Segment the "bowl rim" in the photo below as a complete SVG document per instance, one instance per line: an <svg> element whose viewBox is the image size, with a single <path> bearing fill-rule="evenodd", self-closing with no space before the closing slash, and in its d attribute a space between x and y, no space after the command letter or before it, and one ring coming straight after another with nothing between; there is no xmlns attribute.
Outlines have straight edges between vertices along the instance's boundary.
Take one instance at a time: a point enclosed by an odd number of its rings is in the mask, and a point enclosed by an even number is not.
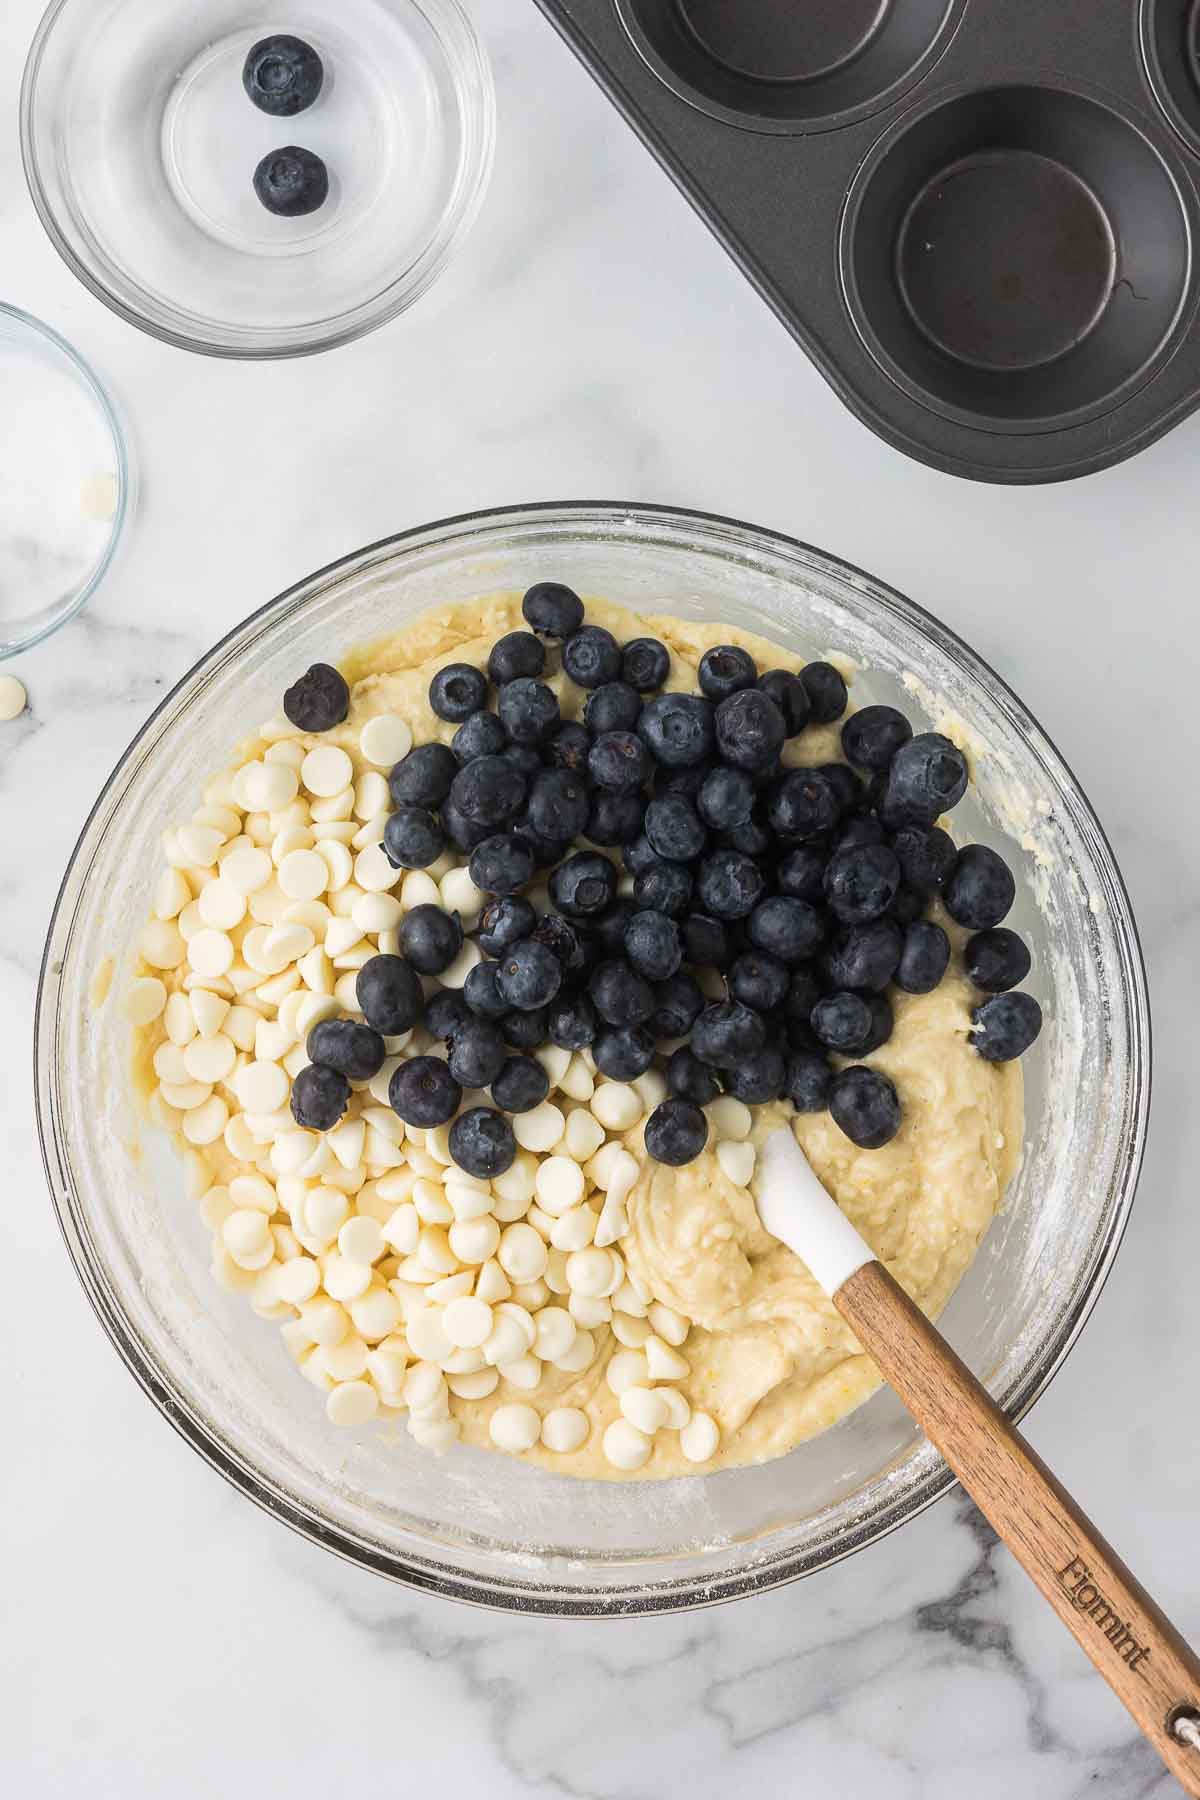
<svg viewBox="0 0 1200 1800"><path fill-rule="evenodd" d="M106 546L80 589L54 613L52 617L32 631L17 634L0 653L5 657L14 657L38 645L78 614L108 574L121 543L132 501L133 465L127 437L110 394L94 369L76 347L43 319L12 303L0 302L0 317L13 321L20 329L48 344L52 351L68 365L91 396L112 441L118 492Z"/></svg>
<svg viewBox="0 0 1200 1800"><path fill-rule="evenodd" d="M93 1264L71 1208L71 1184L55 1171L55 1099L49 1067L43 1068L43 1045L58 1025L58 937L78 857L114 786L160 717L211 660L246 629L352 566L420 540L430 543L554 515L579 526L632 520L643 526L701 527L731 532L749 543L815 560L842 578L863 580L873 593L899 602L984 674L1035 727L1067 773L1108 863L1108 873L1121 908L1133 1021L1130 1076L1132 1126L1120 1177L1120 1199L1097 1246L1091 1278L1074 1295L1044 1352L1002 1404L1010 1419L1020 1421L1046 1390L1080 1336L1106 1284L1133 1210L1146 1145L1153 1059L1153 1031L1144 954L1132 904L1111 843L1068 762L1002 676L936 615L863 569L786 533L698 509L644 502L567 500L478 509L410 527L339 557L299 580L233 624L172 686L138 729L105 781L79 832L56 896L39 970L33 1042L34 1099L42 1162L61 1233L84 1292L126 1367L166 1419L205 1462L271 1516L345 1560L408 1587L481 1608L536 1617L631 1617L682 1612L772 1590L831 1566L897 1530L960 1484L940 1455L901 1501L848 1527L835 1547L823 1541L714 1576L697 1573L584 1588L472 1570L409 1550L383 1555L347 1526L335 1527L232 1453L180 1397L149 1357Z"/></svg>
<svg viewBox="0 0 1200 1800"><path fill-rule="evenodd" d="M40 73L48 44L61 15L78 0L50 0L32 39L23 69L18 102L21 161L31 201L50 242L70 271L98 300L129 325L180 350L232 361L278 361L314 355L351 344L394 320L419 300L446 270L477 219L489 186L494 162L497 107L490 62L475 26L459 0L405 0L437 29L439 11L461 33L467 61L452 56L456 89L469 98L462 115L473 123L449 203L439 218L438 228L410 264L367 301L335 316L318 336L298 339L268 327L261 342L235 343L204 339L156 320L118 296L82 258L60 226L41 176L34 123Z"/></svg>

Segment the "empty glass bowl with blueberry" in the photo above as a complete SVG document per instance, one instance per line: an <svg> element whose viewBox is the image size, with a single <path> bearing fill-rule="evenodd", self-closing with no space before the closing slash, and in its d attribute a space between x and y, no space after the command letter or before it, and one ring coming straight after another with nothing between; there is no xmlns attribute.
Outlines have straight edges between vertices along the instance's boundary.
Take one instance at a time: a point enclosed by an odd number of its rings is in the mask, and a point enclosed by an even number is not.
<svg viewBox="0 0 1200 1800"><path fill-rule="evenodd" d="M304 354L352 340L404 310L436 279L477 213L491 167L495 107L488 66L471 25L455 0L348 0L334 8L300 0L280 17L251 0L205 0L182 9L144 0L53 0L34 41L25 72L21 111L23 156L34 203L56 247L87 286L127 320L182 348L246 358Z"/></svg>

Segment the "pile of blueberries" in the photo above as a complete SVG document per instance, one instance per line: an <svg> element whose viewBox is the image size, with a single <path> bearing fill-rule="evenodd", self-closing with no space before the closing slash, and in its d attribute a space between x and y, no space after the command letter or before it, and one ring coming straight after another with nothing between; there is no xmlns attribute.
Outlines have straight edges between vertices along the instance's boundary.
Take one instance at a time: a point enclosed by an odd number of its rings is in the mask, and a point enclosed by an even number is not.
<svg viewBox="0 0 1200 1800"><path fill-rule="evenodd" d="M243 70L243 86L248 97L263 112L273 117L290 118L308 109L318 99L324 84L324 67L319 53L302 39L286 34L276 34L256 42L248 53ZM322 158L302 146L290 145L269 153L259 161L253 177L254 190L265 209L284 217L306 216L322 207L329 194L329 173Z"/></svg>
<svg viewBox="0 0 1200 1800"><path fill-rule="evenodd" d="M569 587L543 582L523 597L528 626L494 644L486 673L461 662L441 668L429 687L433 712L457 727L452 742L418 745L392 770L384 852L396 868L424 869L450 848L469 860L471 880L490 897L475 937L484 955L461 988L424 997L422 980L447 970L464 945L459 917L431 904L409 910L400 926L400 955L377 955L360 970L356 990L366 1024L334 1019L315 1026L291 1102L300 1125L327 1130L345 1111L351 1079L370 1079L384 1062L384 1038L421 1023L448 1045L448 1058L416 1057L397 1068L389 1092L394 1111L418 1128L454 1121L448 1138L453 1159L472 1175L491 1178L510 1165L517 1145L507 1118L545 1100L548 1078L532 1052L544 1045L590 1050L601 1074L626 1083L648 1070L665 1041L668 1097L646 1121L648 1155L678 1167L698 1157L708 1138L704 1106L724 1091L753 1106L787 1097L798 1111L828 1110L855 1145L878 1149L898 1132L902 1112L894 1085L882 1072L855 1063L835 1073L828 1056L863 1057L886 1042L894 1026L888 985L916 995L935 989L950 963L949 938L925 913L936 893L952 918L971 931L964 967L985 998L972 1013L976 1051L995 1063L1021 1055L1039 1035L1042 1011L1030 995L1013 991L1031 967L1025 942L1002 924L1016 893L1006 862L983 844L959 849L935 822L963 797L969 777L963 753L940 733L916 735L898 710L877 704L851 714L841 731L845 763L785 770L780 752L811 723L830 724L846 713L844 678L827 662L760 675L748 652L732 645L709 649L699 663L699 693L663 693L670 653L652 637L620 645L606 629L584 623L584 605ZM317 664L284 697L288 719L307 732L329 729L346 717L350 694L337 670ZM546 674L547 644L560 645L563 673L588 693L582 722L564 720ZM539 915L524 892L545 869L553 910ZM457 1114L464 1089L490 1088L494 1105ZM695 970L718 970L726 997L706 1000ZM632 897L619 896L615 856L633 877Z"/></svg>

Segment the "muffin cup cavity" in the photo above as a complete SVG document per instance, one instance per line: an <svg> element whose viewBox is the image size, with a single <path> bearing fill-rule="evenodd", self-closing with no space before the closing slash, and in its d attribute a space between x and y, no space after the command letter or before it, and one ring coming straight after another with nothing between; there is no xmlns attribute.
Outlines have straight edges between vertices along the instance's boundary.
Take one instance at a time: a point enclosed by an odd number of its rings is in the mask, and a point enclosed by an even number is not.
<svg viewBox="0 0 1200 1800"><path fill-rule="evenodd" d="M1140 19L1141 44L1147 79L1157 102L1193 154L1200 156L1200 0L1142 0Z"/></svg>
<svg viewBox="0 0 1200 1800"><path fill-rule="evenodd" d="M893 101L926 72L948 43L966 0L814 0L802 6L731 5L728 0L614 0L626 30L655 73L683 99L714 116L752 130L800 133L847 124Z"/></svg>
<svg viewBox="0 0 1200 1800"><path fill-rule="evenodd" d="M963 92L901 120L870 153L850 193L842 230L842 276L846 302L865 344L892 379L921 402L963 422L1002 431L1052 430L1112 407L1150 375L1169 347L1188 294L1191 268L1190 230L1180 195L1168 168L1137 125L1107 102L1074 90L1014 86Z"/></svg>

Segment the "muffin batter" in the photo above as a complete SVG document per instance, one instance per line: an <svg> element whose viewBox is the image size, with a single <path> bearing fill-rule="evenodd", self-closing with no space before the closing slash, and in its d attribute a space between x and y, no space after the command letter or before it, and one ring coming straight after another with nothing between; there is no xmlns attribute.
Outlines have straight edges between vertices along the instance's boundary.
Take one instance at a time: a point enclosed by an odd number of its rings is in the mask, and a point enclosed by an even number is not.
<svg viewBox="0 0 1200 1800"><path fill-rule="evenodd" d="M471 1397L491 1379L468 1367L444 1377L402 1334L411 1310L423 1311L427 1292L403 1280L404 1249L384 1240L357 1294L346 1248L384 1230L418 1164L424 1181L455 1178L435 1134L401 1129L404 1144L391 1168L336 1160L337 1189L316 1175L280 1174L267 1139L254 1143L234 1122L247 1105L249 1049L235 1043L237 1066L220 1073L214 1051L212 1092L229 1119L211 1138L172 1103L169 1015L146 984L182 999L188 968L157 929L136 990L138 1080L159 1120L178 1132L189 1154L193 1187L218 1238L217 1274L250 1290L257 1310L278 1320L303 1371L329 1394L348 1386L343 1422L405 1414L405 1392L418 1441L500 1446L562 1474L613 1479L624 1473L604 1450L604 1431L622 1418L618 1389L671 1384L675 1419L706 1414L720 1434L713 1449L702 1426L656 1429L649 1461L629 1474L663 1477L768 1460L834 1423L877 1385L877 1372L797 1256L764 1232L754 1207L754 1153L773 1129L790 1124L818 1176L914 1300L935 1316L958 1283L999 1205L1020 1152L1023 1125L1020 1063L989 1064L971 1046L969 1010L976 998L957 956L965 935L939 914L957 952L943 982L929 995L892 994L896 1026L888 1043L861 1060L891 1077L904 1101L900 1133L880 1150L857 1149L826 1113L797 1113L785 1102L749 1109L725 1097L709 1107L710 1144L696 1161L676 1169L647 1158L642 1140L644 1118L663 1082L652 1072L630 1086L595 1080L578 1052L548 1099L564 1121L558 1138L524 1151L523 1167L570 1157L573 1142L585 1169L584 1204L600 1211L605 1199L593 1142L602 1117L610 1144L630 1153L627 1230L614 1244L627 1276L614 1300L631 1310L591 1327L593 1356L581 1369L526 1355L506 1364L492 1392ZM264 755L272 742L345 750L358 780L370 769L359 740L373 718L402 719L417 744L454 736L428 705L429 678L450 661L484 666L495 640L523 625L517 594L431 610L388 639L355 649L339 664L353 692L347 720L318 738L273 728L240 746L234 766ZM695 690L698 659L714 644L738 643L765 669L799 669L802 662L771 643L729 627L662 616L642 618L590 599L586 616L623 642L651 632L672 651L668 689ZM238 1260L229 1253L230 1184L239 1177L275 1184L256 1204L276 1206L269 1245ZM516 1414L491 1425L499 1408L531 1408L541 1417L565 1407L585 1416L588 1436L575 1448L530 1444ZM839 726L809 727L784 747L786 765L840 761ZM500 1278L520 1307L566 1311L563 1284ZM326 1239L304 1210L314 1192L344 1196L345 1216ZM585 696L558 672L546 672L567 716L579 716ZM324 1294L304 1295L305 1276L269 1274L309 1260L324 1271ZM417 1433L416 1416L439 1383L442 1401L429 1409L458 1428ZM447 860L454 902L467 913L482 897ZM316 1335L323 1306L350 1314L335 1345ZM180 871L192 901L221 866ZM289 1129L277 1082L263 1078L279 1135ZM498 1202L505 1232L529 1211L518 1199ZM363 1090L339 1131L379 1100ZM253 917L228 931L239 955ZM212 786L216 805L229 804L229 777ZM584 1429L577 1419L560 1436L564 1447ZM630 1103L602 1092L619 1086L636 1097ZM413 877L397 878L401 906ZM250 1038L255 1071L265 1051ZM451 1251L445 1282L460 1268ZM223 976L209 983L219 1003ZM259 1007L270 1025L276 1004Z"/></svg>

